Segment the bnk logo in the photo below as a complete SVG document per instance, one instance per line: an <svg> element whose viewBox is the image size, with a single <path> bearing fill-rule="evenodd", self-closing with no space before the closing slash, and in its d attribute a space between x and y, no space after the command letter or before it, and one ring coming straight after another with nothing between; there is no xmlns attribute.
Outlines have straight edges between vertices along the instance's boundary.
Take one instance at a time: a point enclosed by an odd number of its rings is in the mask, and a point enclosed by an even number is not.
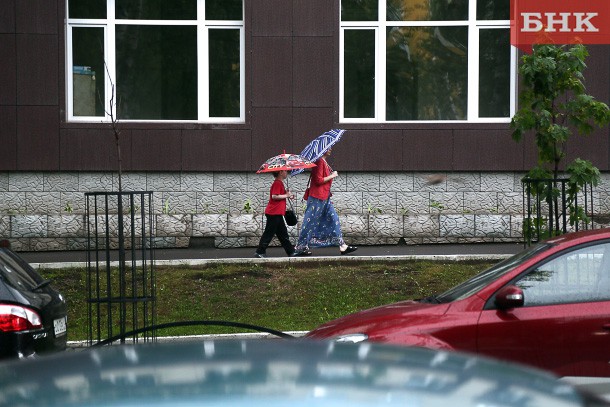
<svg viewBox="0 0 610 407"><path fill-rule="evenodd" d="M511 0L511 44L526 52L531 52L532 44L610 44L610 0Z"/></svg>

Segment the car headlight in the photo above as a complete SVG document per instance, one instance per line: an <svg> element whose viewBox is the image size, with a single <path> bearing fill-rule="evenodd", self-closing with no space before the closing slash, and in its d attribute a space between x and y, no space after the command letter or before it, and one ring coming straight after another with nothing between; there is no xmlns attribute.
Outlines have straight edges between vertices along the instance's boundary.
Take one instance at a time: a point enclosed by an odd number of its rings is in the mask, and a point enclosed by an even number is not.
<svg viewBox="0 0 610 407"><path fill-rule="evenodd" d="M360 333L356 333L352 334L349 334L338 336L332 339L336 342L343 343L357 343L365 341L368 339L368 335Z"/></svg>

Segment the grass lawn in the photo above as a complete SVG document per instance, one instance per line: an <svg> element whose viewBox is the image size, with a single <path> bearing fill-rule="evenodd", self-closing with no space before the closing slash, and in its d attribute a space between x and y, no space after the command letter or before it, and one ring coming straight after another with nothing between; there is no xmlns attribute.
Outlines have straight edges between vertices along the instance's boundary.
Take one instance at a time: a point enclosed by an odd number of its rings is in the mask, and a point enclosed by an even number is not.
<svg viewBox="0 0 610 407"><path fill-rule="evenodd" d="M415 299L442 292L491 266L494 262L441 262L404 260L388 262L336 262L322 263L318 262L291 264L286 263L220 264L203 267L181 266L169 267L156 265L157 323L194 320L219 320L246 323L270 328L281 331L309 330L326 321L360 310L405 299ZM40 269L39 273L53 281L53 286L67 298L69 340L87 340L88 321L87 316L86 269ZM193 326L167 329L158 332L158 336L244 332L244 330L228 327Z"/></svg>

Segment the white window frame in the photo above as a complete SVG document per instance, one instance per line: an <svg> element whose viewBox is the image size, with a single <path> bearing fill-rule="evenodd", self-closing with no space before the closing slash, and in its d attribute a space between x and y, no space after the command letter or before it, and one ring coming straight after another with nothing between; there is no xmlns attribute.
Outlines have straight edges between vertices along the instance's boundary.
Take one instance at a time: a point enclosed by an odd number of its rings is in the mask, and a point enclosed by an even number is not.
<svg viewBox="0 0 610 407"><path fill-rule="evenodd" d="M510 20L476 20L476 0L469 0L469 19L461 21L386 21L387 0L379 0L378 21L340 21L339 64L339 122L344 123L509 123L516 110L517 80L517 51L515 47L511 47L510 86L510 116L493 118L479 117L479 34L482 29L510 29ZM404 27L457 26L468 27L468 77L467 120L386 120L386 61L385 52L387 27ZM344 55L344 36L345 30L364 29L375 30L375 57L375 111L374 118L345 118L345 100Z"/></svg>
<svg viewBox="0 0 610 407"><path fill-rule="evenodd" d="M197 20L115 20L115 0L107 0L107 19L66 19L66 102L67 122L110 122L109 106L112 89L111 82L116 85L116 43L115 30L117 25L133 25L196 26L197 32L198 96L198 120L129 120L118 118L121 122L188 123L245 123L245 2L242 3L244 8L242 12L243 20L229 21L205 20L205 0L197 0ZM109 72L103 72L105 79L105 116L74 116L73 98L72 49L72 30L76 27L97 27L104 28L104 58ZM208 34L210 29L238 29L240 34L240 117L209 117L209 61ZM116 119L116 97L112 113ZM66 17L68 14L68 1L66 1Z"/></svg>

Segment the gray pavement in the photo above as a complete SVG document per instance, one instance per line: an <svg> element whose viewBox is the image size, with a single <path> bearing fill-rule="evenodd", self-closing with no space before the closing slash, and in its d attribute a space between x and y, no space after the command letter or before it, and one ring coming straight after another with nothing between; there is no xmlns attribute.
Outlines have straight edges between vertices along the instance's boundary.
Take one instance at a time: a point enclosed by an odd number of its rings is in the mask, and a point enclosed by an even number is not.
<svg viewBox="0 0 610 407"><path fill-rule="evenodd" d="M275 262L326 261L372 261L400 259L445 259L449 260L470 259L483 259L498 260L519 252L524 249L524 245L520 243L485 243L475 244L441 244L360 246L357 251L349 255L341 256L337 247L330 247L313 249L313 256L291 258L286 256L281 247L270 247L267 251L268 259L258 259L254 258L255 247L221 249L210 247L201 247L166 249L155 249L154 254L155 264L186 264L199 265L222 262L262 262L271 261ZM61 267L86 263L88 257L86 251L47 251L43 252L19 252L23 258L35 267ZM110 251L111 260L119 259L117 251ZM127 257L132 254L128 250Z"/></svg>

